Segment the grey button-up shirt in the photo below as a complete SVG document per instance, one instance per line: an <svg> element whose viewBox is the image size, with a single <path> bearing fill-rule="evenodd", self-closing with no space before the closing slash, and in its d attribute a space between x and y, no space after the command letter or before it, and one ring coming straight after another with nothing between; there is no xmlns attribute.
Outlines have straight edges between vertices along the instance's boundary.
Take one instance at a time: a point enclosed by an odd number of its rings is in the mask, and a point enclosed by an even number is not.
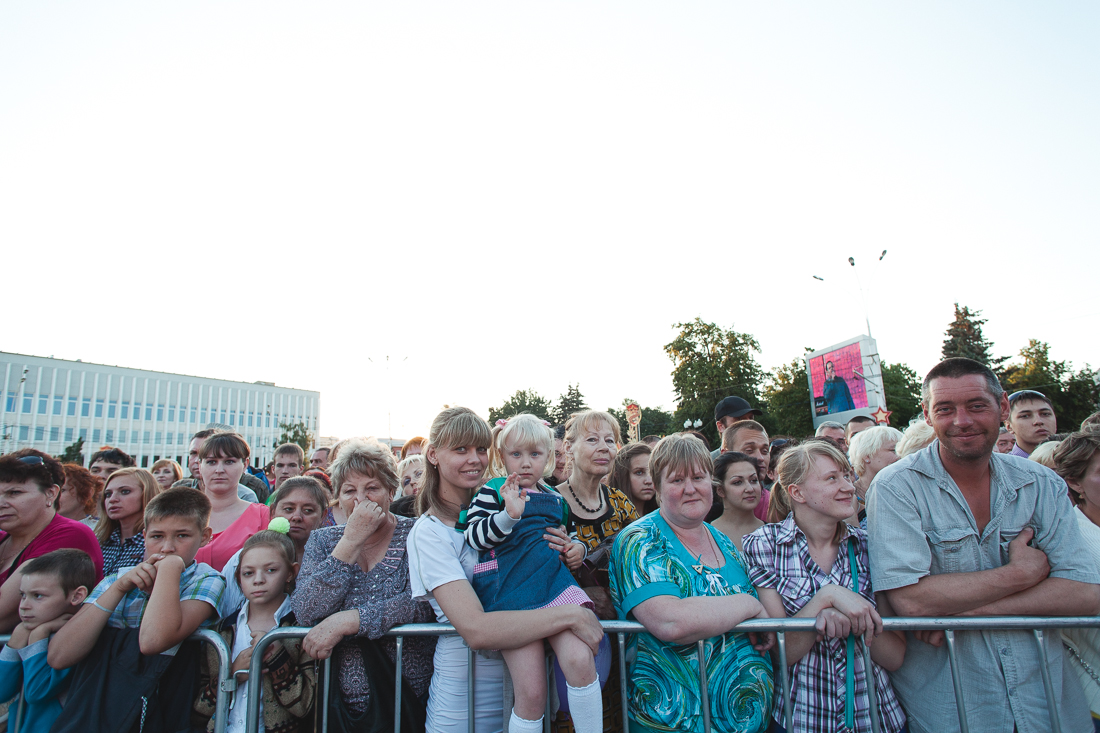
<svg viewBox="0 0 1100 733"><path fill-rule="evenodd" d="M991 459L991 520L980 534L966 500L940 460L938 439L925 449L901 460L877 474L868 494L867 514L872 583L877 592L915 584L926 575L990 570L1008 564L1008 545L1025 526L1035 530L1034 546L1046 553L1053 577L1100 584L1100 574L1081 539L1065 484L1052 470L1017 457L994 453ZM1045 733L1051 726L1034 636L1028 631L968 631L955 634L969 730L1000 733ZM904 665L890 677L907 714L911 733L937 733L960 730L946 646L937 648L917 640L910 634ZM1044 633L1044 653L1056 694L1064 731L1092 732L1093 728L1081 688L1064 657L1059 633Z"/></svg>

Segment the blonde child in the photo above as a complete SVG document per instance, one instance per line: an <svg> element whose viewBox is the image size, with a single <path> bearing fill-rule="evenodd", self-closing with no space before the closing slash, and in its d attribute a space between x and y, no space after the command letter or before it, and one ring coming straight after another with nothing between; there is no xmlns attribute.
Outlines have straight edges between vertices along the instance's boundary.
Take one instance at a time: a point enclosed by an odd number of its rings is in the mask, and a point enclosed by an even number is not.
<svg viewBox="0 0 1100 733"><path fill-rule="evenodd" d="M532 415L524 414L498 423L493 431L489 470L496 477L476 494L464 518L465 541L480 553L472 583L486 611L535 609L570 604L592 607L590 602L568 570L578 568L586 555L582 543L567 540L563 530L568 526L568 508L561 496L542 481L554 469L554 438L547 424ZM548 637L567 682L569 708L576 732L587 733L603 730L602 699L592 649L569 630ZM541 731L547 691L543 640L502 652L514 683L515 699L508 729L514 733Z"/></svg>
<svg viewBox="0 0 1100 733"><path fill-rule="evenodd" d="M236 733L245 732L248 688L245 684L255 642L274 627L297 625L289 598L299 567L295 545L286 534L290 523L283 518L275 518L269 525L270 529L255 534L246 541L241 551L235 578L246 600L238 613L223 620L218 631L231 649L232 669L238 681L229 712L227 730ZM265 652L260 710L262 716L261 731L291 733L308 728L306 718L312 709L315 685L314 661L301 649L301 639L287 639L270 644ZM217 675L205 670L195 713L207 719L206 730L214 731L213 718L217 696ZM217 657L212 647L207 650L207 670L217 670Z"/></svg>

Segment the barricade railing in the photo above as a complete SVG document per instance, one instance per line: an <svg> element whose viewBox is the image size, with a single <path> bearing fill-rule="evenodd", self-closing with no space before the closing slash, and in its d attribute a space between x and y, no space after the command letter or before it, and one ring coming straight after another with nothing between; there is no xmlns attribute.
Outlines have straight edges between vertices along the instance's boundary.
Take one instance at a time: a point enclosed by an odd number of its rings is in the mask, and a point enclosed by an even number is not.
<svg viewBox="0 0 1100 733"><path fill-rule="evenodd" d="M961 733L969 733L955 635L959 631L1007 630L1031 631L1041 660L1045 659L1043 648L1045 629L1100 627L1100 617L1054 617L1007 616L999 617L883 618L884 631L943 631L951 670ZM786 632L815 632L815 618L757 619L744 622L729 631L741 633L776 633L780 684L784 702L785 728L791 732L793 719L786 649ZM303 637L311 630L305 627L284 627L271 630L256 642L252 653L248 680L247 733L258 732L263 658L268 645L276 640ZM403 639L412 636L446 636L458 634L453 626L433 623L404 625L393 628L385 635L396 640L396 689L394 705L394 733L400 733L402 662ZM626 635L647 632L640 623L624 621L601 621L604 632L617 638L620 689L623 706L623 732L629 733L629 703L626 668ZM699 674L704 731L710 733L711 727L704 641L700 639L698 646ZM1048 665L1039 663L1053 733L1061 733L1062 727ZM468 731L475 732L474 680L475 650L468 648ZM324 661L325 681L318 704L322 706L322 733L327 733L329 696L331 692L331 656ZM872 733L881 733L877 694L869 694L869 713ZM861 643L864 669L871 670L870 648ZM868 678L868 692L875 690L873 679ZM549 715L544 722L544 729L549 730ZM223 704L219 693L219 713Z"/></svg>

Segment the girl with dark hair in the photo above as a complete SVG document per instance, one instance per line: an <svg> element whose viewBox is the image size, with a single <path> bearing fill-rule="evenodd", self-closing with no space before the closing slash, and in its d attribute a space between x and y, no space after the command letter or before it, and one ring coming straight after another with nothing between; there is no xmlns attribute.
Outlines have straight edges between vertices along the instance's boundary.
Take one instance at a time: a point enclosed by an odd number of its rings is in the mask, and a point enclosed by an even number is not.
<svg viewBox="0 0 1100 733"><path fill-rule="evenodd" d="M624 492L633 504L639 516L644 516L660 508L657 493L649 468L649 462L652 451L651 445L639 442L626 445L616 455L607 484Z"/></svg>
<svg viewBox="0 0 1100 733"><path fill-rule="evenodd" d="M728 451L719 456L714 465L713 480L717 503L722 507L721 514L710 522L713 527L727 536L739 550L743 551L742 538L762 526L763 522L753 514L762 497L759 466L756 460L740 452Z"/></svg>

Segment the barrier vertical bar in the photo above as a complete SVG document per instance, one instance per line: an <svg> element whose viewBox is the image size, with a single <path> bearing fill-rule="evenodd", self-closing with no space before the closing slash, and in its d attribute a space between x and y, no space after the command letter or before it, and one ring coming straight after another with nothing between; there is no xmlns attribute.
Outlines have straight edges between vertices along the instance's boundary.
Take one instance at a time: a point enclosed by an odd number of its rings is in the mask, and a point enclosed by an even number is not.
<svg viewBox="0 0 1100 733"><path fill-rule="evenodd" d="M869 646L863 642L863 659L868 697L868 703L872 733L880 733L881 729L877 692L877 688Z"/></svg>
<svg viewBox="0 0 1100 733"><path fill-rule="evenodd" d="M394 715L394 733L400 733L401 727L402 672L403 636L396 636L396 660L395 665L396 669L395 692Z"/></svg>
<svg viewBox="0 0 1100 733"><path fill-rule="evenodd" d="M966 712L962 692L961 674L959 669L955 643L955 632L951 629L945 629L945 637L948 650L953 685L956 699L956 704L960 725L960 733L969 733Z"/></svg>
<svg viewBox="0 0 1100 733"><path fill-rule="evenodd" d="M619 656L620 688L622 713L623 733L629 733L629 701L627 687L625 633L619 632L617 637Z"/></svg>
<svg viewBox="0 0 1100 733"><path fill-rule="evenodd" d="M793 705L791 699L789 669L787 658L785 632L781 631L777 633L777 642L779 659L781 686L784 703L784 726L787 731L793 731Z"/></svg>
<svg viewBox="0 0 1100 733"><path fill-rule="evenodd" d="M544 733L550 733L551 704L550 695L550 690L552 682L551 678L553 667L553 656L547 656L545 660L546 684L546 702L544 711L543 728Z"/></svg>
<svg viewBox="0 0 1100 733"><path fill-rule="evenodd" d="M328 723L329 705L331 690L332 673L331 664L332 658L331 653L324 661L324 679L322 707L322 733L327 733L328 729Z"/></svg>
<svg viewBox="0 0 1100 733"><path fill-rule="evenodd" d="M468 733L475 733L475 707L474 703L475 689L475 684L474 680L475 674L475 652L472 647L468 647L468 679L467 686L468 724Z"/></svg>
<svg viewBox="0 0 1100 733"><path fill-rule="evenodd" d="M18 733L21 729L25 698L21 691L17 698L15 724L14 731ZM9 708L9 718L10 716L10 706Z"/></svg>
<svg viewBox="0 0 1100 733"><path fill-rule="evenodd" d="M701 700L703 713L704 729L704 733L710 733L711 729L711 725L709 705L709 694L707 683L705 652L705 640L700 639L697 643L699 668L699 675L701 686Z"/></svg>
<svg viewBox="0 0 1100 733"><path fill-rule="evenodd" d="M1060 720L1057 710L1057 704L1044 649L1044 634L1043 629L1037 628L1032 630L1037 647L1040 670L1047 700L1052 733L1061 733L1062 729Z"/></svg>
<svg viewBox="0 0 1100 733"><path fill-rule="evenodd" d="M231 701L230 694L236 690L236 680L231 671L230 650L220 635L210 629L199 629L192 635L191 639L211 644L214 648L218 657L218 666L214 722L215 724L214 733L225 733L228 722L228 714Z"/></svg>

